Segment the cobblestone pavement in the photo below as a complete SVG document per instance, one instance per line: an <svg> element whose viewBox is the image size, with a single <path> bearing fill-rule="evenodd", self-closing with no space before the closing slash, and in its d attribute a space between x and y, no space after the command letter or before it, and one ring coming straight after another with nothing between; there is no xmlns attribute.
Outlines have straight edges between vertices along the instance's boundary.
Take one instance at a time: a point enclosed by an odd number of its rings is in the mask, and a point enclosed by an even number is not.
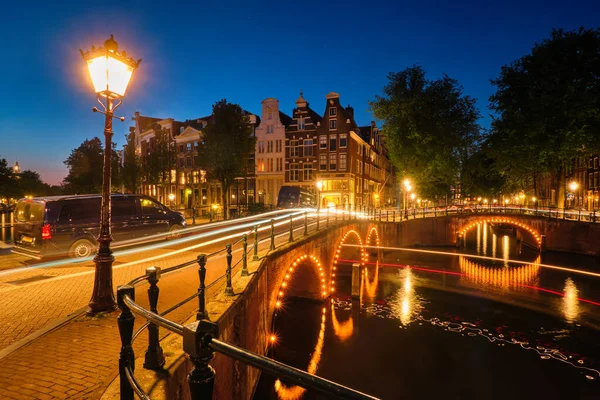
<svg viewBox="0 0 600 400"><path fill-rule="evenodd" d="M118 372L117 365L120 344L116 322L117 312L99 318L81 315L19 348L2 359L2 368L0 372L0 399L36 399L73 398L82 399L97 398ZM5 348L9 345L46 325L80 310L89 300L93 283L93 269L89 267L68 267L66 273L58 268L42 270L21 284L0 279L0 344L0 348ZM194 259L197 255L223 249L223 242L199 249L186 250L178 249L180 253L150 261L139 261L139 256L133 255L116 260L113 274L114 288L144 273L146 268L153 265L164 268ZM159 309L166 309L194 293L198 287L197 268L191 267L162 277L160 284ZM226 264L223 252L210 258L207 267L207 284L224 274ZM181 322L194 313L197 303L191 302L172 313L168 318ZM142 306L147 306L146 285L136 287L136 299ZM138 356L143 349L146 338L143 334L135 343ZM158 256L174 249L164 248L151 253L146 252L143 257ZM277 244L287 242L287 229L281 228L282 235L277 239ZM270 241L261 239L260 252L266 252ZM234 247L234 264L241 256L241 247ZM296 221L296 237L301 237L302 225ZM136 318L136 325L141 327L142 319ZM260 238L266 238L269 232L263 232Z"/></svg>

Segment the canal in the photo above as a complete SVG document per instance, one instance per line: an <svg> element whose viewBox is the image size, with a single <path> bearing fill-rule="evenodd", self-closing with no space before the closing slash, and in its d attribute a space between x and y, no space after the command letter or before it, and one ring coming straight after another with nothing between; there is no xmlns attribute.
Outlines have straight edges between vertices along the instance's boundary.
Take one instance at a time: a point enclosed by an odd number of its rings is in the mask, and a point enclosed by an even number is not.
<svg viewBox="0 0 600 400"><path fill-rule="evenodd" d="M536 250L526 245L527 233L487 224L481 224L467 234L463 248L368 249L362 254L357 241L350 240L342 247L337 264L333 296L325 302L286 298L273 321L274 340L270 349L270 357L384 399L596 399L600 398L600 282L600 264L596 258L575 255L546 253L540 256ZM326 397L274 379L263 373L254 399L320 399ZM364 260L360 301L351 300L351 263ZM394 247L383 237L378 239L383 246Z"/></svg>

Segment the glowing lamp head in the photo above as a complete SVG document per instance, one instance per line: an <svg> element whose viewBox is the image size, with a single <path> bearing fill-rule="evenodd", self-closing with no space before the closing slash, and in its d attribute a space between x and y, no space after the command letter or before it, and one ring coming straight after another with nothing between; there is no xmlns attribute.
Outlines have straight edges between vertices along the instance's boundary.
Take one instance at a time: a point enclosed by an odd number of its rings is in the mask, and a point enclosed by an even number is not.
<svg viewBox="0 0 600 400"><path fill-rule="evenodd" d="M415 193L412 193L410 197L413 201L414 200L416 196Z"/></svg>
<svg viewBox="0 0 600 400"><path fill-rule="evenodd" d="M537 201L537 199L534 195L534 197L532 197L532 201L535 202Z"/></svg>
<svg viewBox="0 0 600 400"><path fill-rule="evenodd" d="M317 181L316 185L318 189L318 190L322 190L323 186L323 182L324 181L320 180L318 181Z"/></svg>
<svg viewBox="0 0 600 400"><path fill-rule="evenodd" d="M173 201L175 198L175 194L171 193L170 195L169 193L169 197L168 195L170 201Z"/></svg>
<svg viewBox="0 0 600 400"><path fill-rule="evenodd" d="M82 57L87 64L89 73L94 87L94 91L99 95L106 97L116 98L124 96L134 70L139 66L141 59L136 61L132 58L126 58L126 51L118 52L118 44L111 35L109 39L105 41L103 48L98 48L92 47L92 50L87 52L80 50Z"/></svg>
<svg viewBox="0 0 600 400"><path fill-rule="evenodd" d="M573 181L573 182L570 183L569 188L573 191L577 190L578 186L578 183Z"/></svg>

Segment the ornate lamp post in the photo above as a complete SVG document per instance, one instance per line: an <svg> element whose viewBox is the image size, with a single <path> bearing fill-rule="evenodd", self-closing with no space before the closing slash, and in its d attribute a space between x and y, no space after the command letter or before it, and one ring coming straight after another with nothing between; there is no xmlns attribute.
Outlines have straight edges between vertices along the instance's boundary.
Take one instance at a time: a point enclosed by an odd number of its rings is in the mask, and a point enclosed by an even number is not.
<svg viewBox="0 0 600 400"><path fill-rule="evenodd" d="M574 209L577 205L577 196L578 183L574 181L572 181L569 185L570 190L573 192L573 207Z"/></svg>
<svg viewBox="0 0 600 400"><path fill-rule="evenodd" d="M136 61L131 58L127 58L125 51L118 52L118 45L111 34L109 39L105 41L103 49L92 46L91 52L80 50L82 56L87 65L98 103L102 106L102 111L94 106L93 111L105 114L105 121L104 132L105 140L103 166L103 179L100 224L100 233L98 237L99 249L94 259L95 265L95 275L93 292L87 312L93 314L113 311L116 307L112 282L112 265L114 260L110 246L112 240L111 231L111 168L112 120L114 116L114 111L120 106L133 72L139 65L141 60ZM120 121L124 121L124 117L120 117Z"/></svg>
<svg viewBox="0 0 600 400"><path fill-rule="evenodd" d="M409 179L405 179L403 182L404 188L404 218L408 220L408 194L412 189L412 187Z"/></svg>

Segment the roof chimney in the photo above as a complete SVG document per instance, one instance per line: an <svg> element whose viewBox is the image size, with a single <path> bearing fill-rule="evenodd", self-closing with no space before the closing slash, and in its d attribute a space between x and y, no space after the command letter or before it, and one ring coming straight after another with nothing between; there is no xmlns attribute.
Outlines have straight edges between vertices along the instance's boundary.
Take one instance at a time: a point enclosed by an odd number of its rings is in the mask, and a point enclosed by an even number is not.
<svg viewBox="0 0 600 400"><path fill-rule="evenodd" d="M350 119L354 119L354 108L349 105L345 108L346 112L350 115Z"/></svg>

